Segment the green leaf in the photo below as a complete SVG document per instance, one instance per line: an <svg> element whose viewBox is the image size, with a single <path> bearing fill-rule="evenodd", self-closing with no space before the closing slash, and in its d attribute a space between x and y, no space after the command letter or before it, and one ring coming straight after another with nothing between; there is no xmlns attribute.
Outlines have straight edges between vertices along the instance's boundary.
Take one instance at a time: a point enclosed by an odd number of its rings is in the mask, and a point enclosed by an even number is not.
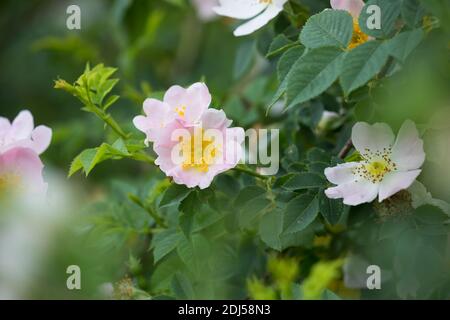
<svg viewBox="0 0 450 320"><path fill-rule="evenodd" d="M184 273L178 272L173 277L171 286L176 296L176 298L181 299L194 299L195 297L195 293L192 284L190 280Z"/></svg>
<svg viewBox="0 0 450 320"><path fill-rule="evenodd" d="M351 92L365 84L380 71L386 62L389 52L387 45L383 42L373 40L375 41L369 41L355 48L346 55L343 64L343 68L340 80L344 93L348 96Z"/></svg>
<svg viewBox="0 0 450 320"><path fill-rule="evenodd" d="M302 46L296 46L288 50L281 56L279 61L277 65L277 73L280 84L267 109L267 112L270 111L271 107L278 101L285 92L287 87L288 81L287 79L289 74L293 71L293 66L300 58L305 52L305 48Z"/></svg>
<svg viewBox="0 0 450 320"><path fill-rule="evenodd" d="M274 39L271 44L268 53L266 54L266 58L271 58L280 54L284 51L296 44L291 40L287 38L284 34L278 34Z"/></svg>
<svg viewBox="0 0 450 320"><path fill-rule="evenodd" d="M285 211L281 208L277 208L270 211L263 216L260 222L259 229L259 234L263 242L269 247L275 250L280 251L292 246L307 246L313 241L314 235L314 231L311 224L307 229L292 233L284 233L285 223L286 216Z"/></svg>
<svg viewBox="0 0 450 320"><path fill-rule="evenodd" d="M181 201L188 196L188 194L193 190L186 187L187 186L180 185L173 183L164 193L161 202L160 201L159 207L163 207L173 205L180 202Z"/></svg>
<svg viewBox="0 0 450 320"><path fill-rule="evenodd" d="M426 12L422 5L421 5L419 0L402 0L401 10L401 14L403 19L410 28L413 28L419 26Z"/></svg>
<svg viewBox="0 0 450 320"><path fill-rule="evenodd" d="M253 227L257 217L263 215L268 207L271 203L264 194L254 198L247 202L244 206L240 208L238 220L239 220L239 226L244 229Z"/></svg>
<svg viewBox="0 0 450 320"><path fill-rule="evenodd" d="M315 147L314 147L307 151L307 157L308 161L313 162L317 162L328 163L330 160L330 156L327 152L322 149Z"/></svg>
<svg viewBox="0 0 450 320"><path fill-rule="evenodd" d="M266 193L266 190L258 186L249 186L244 188L239 192L239 193L234 203L234 206L238 208L243 206L244 204L253 199L263 195Z"/></svg>
<svg viewBox="0 0 450 320"><path fill-rule="evenodd" d="M199 234L195 234L190 238L182 237L179 244L177 248L177 252L184 264L192 271L199 273L203 268L207 267L206 259L210 253L210 244L208 240L203 235Z"/></svg>
<svg viewBox="0 0 450 320"><path fill-rule="evenodd" d="M296 62L287 76L287 92L288 108L298 104L302 103L319 95L331 86L341 73L343 57L345 56L344 52L334 47L324 47L326 48L313 49L309 51Z"/></svg>
<svg viewBox="0 0 450 320"><path fill-rule="evenodd" d="M303 172L295 175L290 178L282 187L288 190L299 190L323 187L326 183L326 181L321 175L314 173L307 172Z"/></svg>
<svg viewBox="0 0 450 320"><path fill-rule="evenodd" d="M397 35L393 38L388 41L387 46L390 54L403 63L405 62L407 58L411 53L420 43L423 39L424 33L421 28L401 33Z"/></svg>
<svg viewBox="0 0 450 320"><path fill-rule="evenodd" d="M396 21L400 14L401 0L370 0L366 2L366 3L360 14L359 19L359 25L361 30L368 35L377 38L381 38L383 39L388 38L394 34L396 25ZM367 8L372 5L377 5L381 10L381 29L369 29L367 21L371 16L371 14L367 13Z"/></svg>
<svg viewBox="0 0 450 320"><path fill-rule="evenodd" d="M236 55L233 74L234 79L238 79L244 75L251 67L255 57L255 42L252 40L246 41L241 44L238 49Z"/></svg>
<svg viewBox="0 0 450 320"><path fill-rule="evenodd" d="M284 229L286 234L297 232L302 230L309 226L315 219L319 212L319 203L317 195L313 195L305 194L306 195L301 195L291 200L288 204L286 208L286 217Z"/></svg>
<svg viewBox="0 0 450 320"><path fill-rule="evenodd" d="M186 237L189 238L194 224L194 219L195 213L201 205L198 198L196 191L189 193L187 197L182 200L178 209L182 212L179 218L179 224Z"/></svg>
<svg viewBox="0 0 450 320"><path fill-rule="evenodd" d="M422 223L429 224L444 224L448 219L448 215L444 213L441 209L435 206L431 205L424 205L417 208L414 212L413 217L418 221Z"/></svg>
<svg viewBox="0 0 450 320"><path fill-rule="evenodd" d="M174 229L168 229L156 234L155 235L152 240L152 244L154 260L155 264L172 251L176 248L182 236Z"/></svg>
<svg viewBox="0 0 450 320"><path fill-rule="evenodd" d="M278 79L280 83L281 84L288 74L295 62L304 54L305 50L306 49L302 46L295 46L286 51L280 58L280 59L277 65L277 73Z"/></svg>
<svg viewBox="0 0 450 320"><path fill-rule="evenodd" d="M300 40L303 45L308 48L313 48L328 47L332 46L336 47L345 48L349 45L353 32L353 21L351 16L348 12L339 10L325 10L320 13L310 17L303 28L300 35Z"/></svg>
<svg viewBox="0 0 450 320"><path fill-rule="evenodd" d="M325 219L330 225L334 225L339 222L341 217L344 212L345 207L341 199L330 199L325 195L323 191L319 191L319 208L320 212Z"/></svg>

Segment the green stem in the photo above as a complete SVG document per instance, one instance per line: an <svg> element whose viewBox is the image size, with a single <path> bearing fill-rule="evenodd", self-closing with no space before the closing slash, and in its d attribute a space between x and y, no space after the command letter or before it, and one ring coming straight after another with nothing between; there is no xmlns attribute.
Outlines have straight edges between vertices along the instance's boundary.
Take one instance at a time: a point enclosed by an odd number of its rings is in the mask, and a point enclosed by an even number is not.
<svg viewBox="0 0 450 320"><path fill-rule="evenodd" d="M239 165L232 169L232 170L244 173L248 175L253 176L258 178L263 179L265 180L270 178L269 176L265 176L258 173L245 167L241 165Z"/></svg>
<svg viewBox="0 0 450 320"><path fill-rule="evenodd" d="M135 160L145 162L154 165L155 159L152 157L148 155L144 152L140 152L132 155L131 158Z"/></svg>
<svg viewBox="0 0 450 320"><path fill-rule="evenodd" d="M163 218L159 215L158 215L156 211L149 207L144 204L140 199L140 198L135 195L130 193L129 195L128 193L128 198L147 212L154 220L157 226L158 226L162 228L167 228L167 226Z"/></svg>

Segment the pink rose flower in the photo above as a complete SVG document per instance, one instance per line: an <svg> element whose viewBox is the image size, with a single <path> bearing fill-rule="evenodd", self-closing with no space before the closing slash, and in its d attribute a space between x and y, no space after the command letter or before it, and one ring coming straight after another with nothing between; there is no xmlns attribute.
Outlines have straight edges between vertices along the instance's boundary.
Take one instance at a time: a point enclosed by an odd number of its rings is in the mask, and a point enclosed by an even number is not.
<svg viewBox="0 0 450 320"><path fill-rule="evenodd" d="M215 176L236 166L242 156L242 149L241 144L244 140L244 130L240 128L230 128L231 122L222 110L208 109L211 99L208 89L204 83L195 83L187 89L177 86L171 87L166 93L163 100L147 99L144 103L144 111L147 116L138 116L134 118L134 125L146 134L146 141L153 141L153 149L158 156L155 162L166 175L173 178L174 182L178 184L183 184L191 188L198 186L202 189L209 187Z"/></svg>
<svg viewBox="0 0 450 320"><path fill-rule="evenodd" d="M19 194L20 196L27 195L34 195L38 196L45 195L47 188L47 184L44 182L42 172L44 167L38 155L32 149L18 147L0 154L0 198L6 194Z"/></svg>
<svg viewBox="0 0 450 320"><path fill-rule="evenodd" d="M19 113L12 123L6 118L0 117L0 154L17 147L30 148L39 155L47 149L50 143L52 135L52 129L42 125L35 128L32 114L27 109Z"/></svg>
<svg viewBox="0 0 450 320"><path fill-rule="evenodd" d="M356 19L358 18L365 4L364 1L360 0L330 0L331 7L335 10L343 10L348 12Z"/></svg>

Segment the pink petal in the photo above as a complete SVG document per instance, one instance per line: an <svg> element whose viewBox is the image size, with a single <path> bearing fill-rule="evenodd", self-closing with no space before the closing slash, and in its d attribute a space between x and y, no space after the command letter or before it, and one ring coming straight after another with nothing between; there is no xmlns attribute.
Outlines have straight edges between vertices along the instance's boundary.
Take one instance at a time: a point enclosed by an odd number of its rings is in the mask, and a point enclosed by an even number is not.
<svg viewBox="0 0 450 320"><path fill-rule="evenodd" d="M172 107L174 108L182 105L186 100L185 96L186 94L186 89L182 88L181 86L175 85L171 87L165 93L163 101L168 104Z"/></svg>
<svg viewBox="0 0 450 320"><path fill-rule="evenodd" d="M421 172L421 170L415 170L411 171L397 171L386 174L380 184L379 197L379 203L385 199L390 197L400 191L406 189L411 186L411 185L415 180Z"/></svg>
<svg viewBox="0 0 450 320"><path fill-rule="evenodd" d="M30 137L34 127L34 123L32 114L27 110L25 110L20 112L14 120L12 124L11 129L9 133L10 139L18 140L31 138Z"/></svg>
<svg viewBox="0 0 450 320"><path fill-rule="evenodd" d="M4 136L10 129L11 127L10 121L6 118L2 117L0 117L0 137Z"/></svg>
<svg viewBox="0 0 450 320"><path fill-rule="evenodd" d="M33 131L31 135L32 141L33 139L32 146L33 150L38 154L40 154L44 152L49 146L51 141L52 135L52 131L49 127L41 125L41 126L36 127Z"/></svg>
<svg viewBox="0 0 450 320"><path fill-rule="evenodd" d="M133 122L134 126L139 130L145 133L151 128L151 126L150 122L147 117L141 115L134 117Z"/></svg>
<svg viewBox="0 0 450 320"><path fill-rule="evenodd" d="M397 170L402 171L412 170L420 168L425 160L425 153L423 147L423 141L419 138L419 134L415 125L413 121L407 120L403 124L398 134L397 139L392 149L391 159L395 162L397 166Z"/></svg>
<svg viewBox="0 0 450 320"><path fill-rule="evenodd" d="M211 129L209 128L222 129L229 126L231 123L227 118L223 110L212 109L208 109L203 113L201 121L202 123L203 128L206 128Z"/></svg>
<svg viewBox="0 0 450 320"><path fill-rule="evenodd" d="M344 10L349 12L354 18L358 18L364 6L364 1L360 0L331 0L330 3L332 8L336 10Z"/></svg>
<svg viewBox="0 0 450 320"><path fill-rule="evenodd" d="M204 83L195 83L189 87L186 91L186 98L187 100L185 106L186 106L185 117L183 120L188 124L194 124L200 120L203 114L208 108L211 103L212 98L207 87Z"/></svg>
<svg viewBox="0 0 450 320"><path fill-rule="evenodd" d="M0 175L9 174L18 175L21 181L21 186L25 187L26 191L45 194L47 186L43 179L42 172L44 167L38 156L33 150L25 148L14 148L0 155Z"/></svg>

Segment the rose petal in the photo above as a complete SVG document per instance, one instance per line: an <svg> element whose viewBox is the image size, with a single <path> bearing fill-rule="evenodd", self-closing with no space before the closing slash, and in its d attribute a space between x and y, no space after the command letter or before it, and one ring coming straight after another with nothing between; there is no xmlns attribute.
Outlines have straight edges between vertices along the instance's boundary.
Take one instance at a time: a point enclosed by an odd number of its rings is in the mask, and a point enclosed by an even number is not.
<svg viewBox="0 0 450 320"><path fill-rule="evenodd" d="M34 123L32 114L27 110L25 110L20 112L14 120L11 127L9 134L10 139L12 138L15 140L27 139L30 137L34 127Z"/></svg>
<svg viewBox="0 0 450 320"><path fill-rule="evenodd" d="M330 3L332 8L336 10L344 10L349 12L354 18L358 18L364 6L364 1L360 0L331 0Z"/></svg>
<svg viewBox="0 0 450 320"><path fill-rule="evenodd" d="M421 167L425 159L425 153L423 147L423 141L419 138L419 134L415 125L412 121L406 120L403 124L399 131L396 141L392 149L392 153L391 158L397 166L397 170L402 171L412 170L417 169Z"/></svg>
<svg viewBox="0 0 450 320"><path fill-rule="evenodd" d="M331 182L335 184L340 184L347 183L353 181L358 178L354 175L353 170L360 164L356 162L347 162L349 163L338 164L337 166L333 167L329 167L325 169L324 173L327 179Z"/></svg>
<svg viewBox="0 0 450 320"><path fill-rule="evenodd" d="M347 205L354 206L364 203L368 203L373 201L376 197L378 193L378 185L365 180L360 180L355 182L350 182L338 185L338 186L326 189L325 193L328 198L334 199L343 198L343 203Z"/></svg>
<svg viewBox="0 0 450 320"><path fill-rule="evenodd" d="M41 125L41 126L36 127L33 131L31 135L32 141L33 139L32 147L34 151L38 154L40 154L44 152L49 146L51 142L52 135L52 131L49 127Z"/></svg>
<svg viewBox="0 0 450 320"><path fill-rule="evenodd" d="M353 126L352 133L352 141L357 151L363 154L367 153L369 151L374 152L379 151L383 151L384 148L388 148L392 146L395 137L391 129L387 124L383 123L377 123L370 125L364 122L358 122Z"/></svg>
<svg viewBox="0 0 450 320"><path fill-rule="evenodd" d="M218 15L225 16L237 19L243 19L241 20L249 19L255 16L263 11L269 4L262 2L258 1L238 0L219 0L221 6L214 7L214 10Z"/></svg>
<svg viewBox="0 0 450 320"><path fill-rule="evenodd" d="M242 36L250 34L257 30L261 28L278 15L283 9L283 7L276 6L270 4L264 12L247 22L238 27L234 32L234 36Z"/></svg>
<svg viewBox="0 0 450 320"><path fill-rule="evenodd" d="M397 171L386 174L380 184L379 197L379 202L380 202L400 191L408 188L415 180L421 172L421 170L414 170L410 171Z"/></svg>

